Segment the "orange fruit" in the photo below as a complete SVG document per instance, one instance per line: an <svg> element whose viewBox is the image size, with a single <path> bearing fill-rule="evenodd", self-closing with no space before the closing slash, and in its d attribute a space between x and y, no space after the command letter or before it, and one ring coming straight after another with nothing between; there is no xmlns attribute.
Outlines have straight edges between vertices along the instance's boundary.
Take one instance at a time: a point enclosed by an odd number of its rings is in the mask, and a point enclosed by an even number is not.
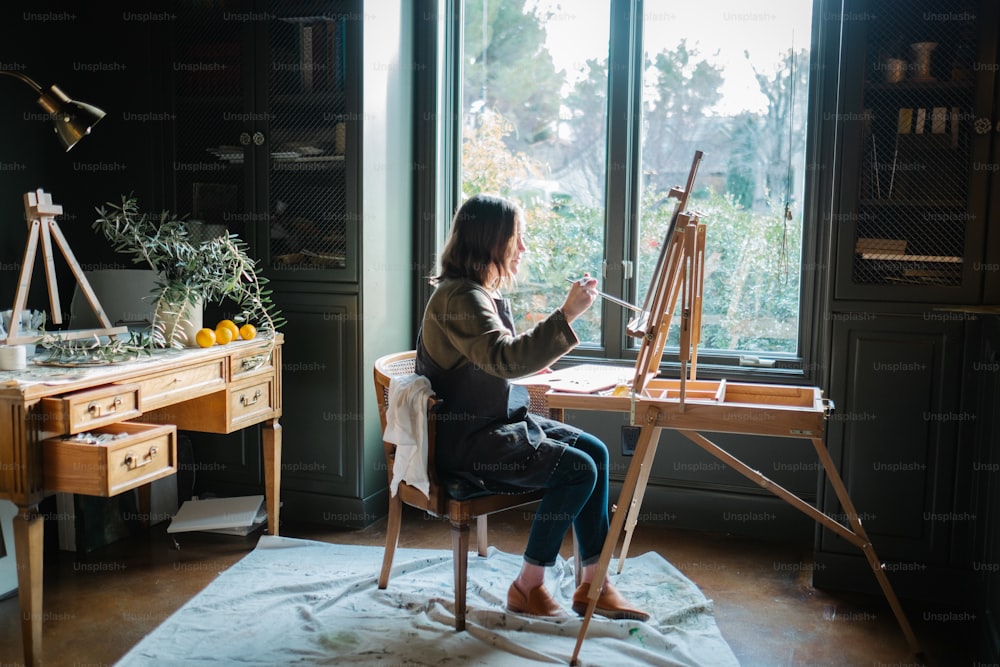
<svg viewBox="0 0 1000 667"><path fill-rule="evenodd" d="M216 333L222 327L229 329L231 333L229 340L235 340L239 338L239 328L231 319L223 319L216 324Z"/></svg>
<svg viewBox="0 0 1000 667"><path fill-rule="evenodd" d="M213 329L207 328L201 328L196 332L195 341L199 347L205 348L213 346L216 342L216 333Z"/></svg>
<svg viewBox="0 0 1000 667"><path fill-rule="evenodd" d="M241 338L245 340L252 340L256 335L257 331L255 326L249 323L244 323L239 329L239 333Z"/></svg>
<svg viewBox="0 0 1000 667"><path fill-rule="evenodd" d="M221 324L216 328L215 333L216 343L222 345L226 345L234 339L232 329Z"/></svg>

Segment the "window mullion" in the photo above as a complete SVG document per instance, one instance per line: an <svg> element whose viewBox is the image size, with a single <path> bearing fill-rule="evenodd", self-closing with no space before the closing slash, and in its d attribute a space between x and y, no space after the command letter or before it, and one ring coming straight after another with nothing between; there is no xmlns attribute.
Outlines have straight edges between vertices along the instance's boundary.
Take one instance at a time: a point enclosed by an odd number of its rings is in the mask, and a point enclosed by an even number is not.
<svg viewBox="0 0 1000 667"><path fill-rule="evenodd" d="M629 300L635 299L635 273L629 278L625 271L624 261L634 261L636 246L636 217L639 199L639 187L642 53L641 27L642 21L642 0L611 0L611 11L608 77L608 123L605 222L605 256L607 269L603 282L607 291ZM606 354L614 359L628 356L628 342L624 330L629 313L617 306L605 306L603 326Z"/></svg>

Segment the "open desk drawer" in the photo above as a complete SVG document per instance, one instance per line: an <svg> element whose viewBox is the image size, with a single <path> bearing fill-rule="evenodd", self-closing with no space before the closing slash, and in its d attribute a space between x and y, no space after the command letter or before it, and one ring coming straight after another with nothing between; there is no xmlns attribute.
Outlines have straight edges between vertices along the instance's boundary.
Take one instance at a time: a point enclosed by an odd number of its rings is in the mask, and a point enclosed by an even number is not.
<svg viewBox="0 0 1000 667"><path fill-rule="evenodd" d="M44 419L52 426L46 430L72 434L137 417L141 414L139 406L140 398L138 384L113 384L89 390L75 392L61 396L43 398L40 402Z"/></svg>
<svg viewBox="0 0 1000 667"><path fill-rule="evenodd" d="M66 436L43 441L43 450L46 490L109 497L175 473L177 469L176 427L172 425L155 425L132 422L122 422L91 430L82 435L113 437L96 444Z"/></svg>

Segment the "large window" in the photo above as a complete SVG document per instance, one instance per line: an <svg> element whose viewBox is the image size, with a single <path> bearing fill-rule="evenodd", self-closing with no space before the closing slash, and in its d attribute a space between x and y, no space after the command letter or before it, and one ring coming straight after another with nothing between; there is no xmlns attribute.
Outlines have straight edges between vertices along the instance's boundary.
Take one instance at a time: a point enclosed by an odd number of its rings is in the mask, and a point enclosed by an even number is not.
<svg viewBox="0 0 1000 667"><path fill-rule="evenodd" d="M465 0L463 17L461 186L463 198L479 192L494 192L517 199L527 212L526 255L516 289L510 293L519 327L526 328L561 304L567 290L566 278L581 277L585 272L600 276L605 254L605 195L608 65L610 7L591 2L586 11L561 9L558 3L545 0ZM585 343L601 344L602 310L600 302L573 325Z"/></svg>
<svg viewBox="0 0 1000 667"><path fill-rule="evenodd" d="M813 11L811 0L799 0L776 7L768 0L645 0L589 0L586 5L550 0L463 0L455 88L459 113L449 129L458 135L461 174L454 202L482 190L516 198L528 212L527 261L512 296L519 327L527 328L560 304L567 290L566 278L598 274L603 291L642 304L675 202L667 196L672 186L683 185L696 149L705 153L687 209L700 211L708 233L700 359L724 365L765 357L794 362L803 356L802 246L806 179L806 134ZM597 357L630 358L639 344L623 332L631 313L614 304L600 302L575 327L585 343L577 352Z"/></svg>
<svg viewBox="0 0 1000 667"><path fill-rule="evenodd" d="M807 117L811 5L805 0L777 4L766 0L699 0L696 4L670 0L646 0L643 21L643 57L640 202L637 239L638 290L645 292L673 206L664 196L672 185L683 184L694 150L705 151L688 209L699 211L707 225L702 341L705 351L798 355L799 336L801 241Z"/></svg>

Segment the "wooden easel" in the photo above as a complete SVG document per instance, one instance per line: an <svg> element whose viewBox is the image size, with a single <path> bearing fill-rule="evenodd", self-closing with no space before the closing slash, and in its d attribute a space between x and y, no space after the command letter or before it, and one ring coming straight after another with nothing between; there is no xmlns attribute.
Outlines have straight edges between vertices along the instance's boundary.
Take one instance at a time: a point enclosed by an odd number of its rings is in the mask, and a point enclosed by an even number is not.
<svg viewBox="0 0 1000 667"><path fill-rule="evenodd" d="M687 212L687 203L704 153L696 150L684 189L673 187L668 194L678 200L667 231L641 314L628 323L626 330L629 335L642 339L632 387L641 391L647 379L658 373L671 320L679 297L681 302L680 354L682 389L685 389L690 369L690 379L695 380L696 374L697 345L699 345L704 272L705 228L700 223L700 214Z"/></svg>
<svg viewBox="0 0 1000 667"><path fill-rule="evenodd" d="M819 388L696 380L697 348L700 339L701 303L704 275L705 228L696 215L684 210L702 154L697 151L684 192L678 192L679 202L664 244L642 314L630 323L627 332L642 339L630 396L549 392L547 397L549 408L629 412L631 424L641 428L632 462L629 467L590 588L588 603L570 664L576 664L620 535L626 533L617 568L622 570L654 459L659 437L664 428L675 430L733 469L793 506L863 551L913 653L921 654L919 644L877 557L823 439L826 419L832 407ZM810 439L847 519L846 526L779 485L703 436L702 431ZM671 317L680 298L680 351L681 371L679 379L657 378Z"/></svg>
<svg viewBox="0 0 1000 667"><path fill-rule="evenodd" d="M104 328L57 332L60 339L69 340L104 335L114 335L127 332L127 327L112 327L110 322L60 229L54 217L63 213L62 207L52 203L51 195L40 189L24 194L24 202L29 231L19 275L18 284L11 316L10 329L2 343L9 345L33 343L41 339L41 335L19 335L21 314L26 304L38 245L41 240L43 261L49 294L51 319L54 324L62 324L62 314L52 249L53 240L60 249L89 304Z"/></svg>

